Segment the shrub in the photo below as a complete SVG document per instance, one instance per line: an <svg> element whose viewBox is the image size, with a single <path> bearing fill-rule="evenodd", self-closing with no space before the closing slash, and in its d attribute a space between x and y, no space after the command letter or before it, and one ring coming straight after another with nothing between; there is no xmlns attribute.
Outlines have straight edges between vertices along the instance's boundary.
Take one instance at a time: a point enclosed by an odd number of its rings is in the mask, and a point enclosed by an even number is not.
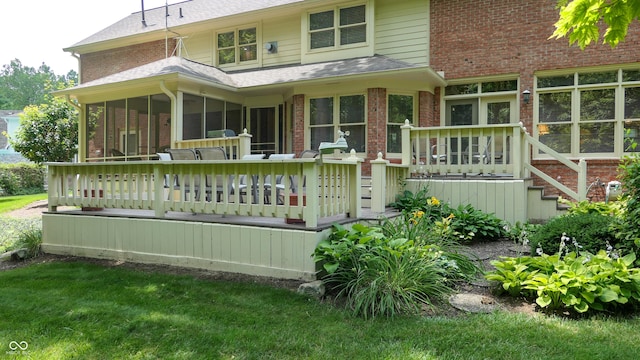
<svg viewBox="0 0 640 360"><path fill-rule="evenodd" d="M461 205L456 208L452 208L447 204L440 201L436 198L427 196L427 188L423 188L414 193L406 190L396 198L396 202L392 203L393 207L405 213L413 214L417 212L421 212L421 217L429 224L443 225L442 224L435 224L445 218L450 218L450 234L457 238L457 241L464 241L462 242L496 240L508 236L507 230L508 224L494 215L486 213L476 209L469 204L465 205ZM453 213L453 217L449 216Z"/></svg>
<svg viewBox="0 0 640 360"><path fill-rule="evenodd" d="M3 195L24 195L44 192L44 168L39 165L24 163L19 163L17 164L6 164L0 166L0 187L4 193Z"/></svg>
<svg viewBox="0 0 640 360"><path fill-rule="evenodd" d="M470 235L463 240L472 241L488 241L497 240L508 236L507 228L508 224L494 215L483 212L474 208L470 205L461 205L452 211L453 216L451 222L451 226L457 233Z"/></svg>
<svg viewBox="0 0 640 360"><path fill-rule="evenodd" d="M593 202L586 200L579 202L568 202L569 208L567 214L594 214L614 216L621 216L623 213L624 205L624 201L614 201L606 203L604 202Z"/></svg>
<svg viewBox="0 0 640 360"><path fill-rule="evenodd" d="M33 228L23 232L19 235L18 240L12 247L11 250L24 248L27 249L27 258L35 257L40 254L40 248L42 241L42 229Z"/></svg>
<svg viewBox="0 0 640 360"><path fill-rule="evenodd" d="M451 285L458 279L465 276L464 268L459 267L456 259L448 257L446 252L436 245L429 245L404 237L393 237L384 235L383 228L354 224L350 230L335 224L332 233L328 239L319 243L314 253L314 260L318 263L322 263L325 273L321 280L339 297L346 299L346 305L358 316L368 317L384 316L391 317L396 315L417 312L423 304L430 304L435 300L452 291ZM458 253L456 258L463 258Z"/></svg>
<svg viewBox="0 0 640 360"><path fill-rule="evenodd" d="M622 163L619 167L620 173L620 179L623 185L624 192L622 198L625 202L624 214L622 217L623 220L617 236L626 244L634 241L636 246L640 246L640 156L634 154L624 158Z"/></svg>
<svg viewBox="0 0 640 360"><path fill-rule="evenodd" d="M530 237L531 248L533 253L539 246L545 254L553 254L557 252L560 246L561 240L564 235L578 242L582 250L594 253L606 249L607 243L617 248L623 247L617 240L611 226L617 220L613 217L596 213L575 213L575 214L560 216L552 219L548 222L537 229Z"/></svg>
<svg viewBox="0 0 640 360"><path fill-rule="evenodd" d="M22 234L29 233L36 230L40 231L41 227L41 219L37 217L26 219L18 219L7 217L0 217L0 236L0 253L2 253L19 247L16 245L20 240Z"/></svg>

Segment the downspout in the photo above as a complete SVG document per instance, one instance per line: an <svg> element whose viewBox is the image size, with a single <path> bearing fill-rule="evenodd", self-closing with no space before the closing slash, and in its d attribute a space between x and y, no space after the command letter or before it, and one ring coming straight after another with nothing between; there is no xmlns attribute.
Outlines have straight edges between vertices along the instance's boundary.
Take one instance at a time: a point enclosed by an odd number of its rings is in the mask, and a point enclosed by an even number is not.
<svg viewBox="0 0 640 360"><path fill-rule="evenodd" d="M82 71L81 65L80 56L74 52L73 53L72 51L71 56L77 59L78 65L78 74L77 72L78 78L78 84L74 84L77 85L78 85L82 83L81 75Z"/></svg>
<svg viewBox="0 0 640 360"><path fill-rule="evenodd" d="M176 141L175 130L176 122L178 118L177 113L177 99L175 95L166 87L164 79L160 83L160 87L163 92L171 99L171 118L173 119L171 122L171 146L173 147Z"/></svg>
<svg viewBox="0 0 640 360"><path fill-rule="evenodd" d="M73 107L78 111L78 162L86 162L86 150L87 150L83 144L86 144L86 123L84 120L84 114L82 110L82 107L77 104L71 100L69 94L66 94L65 97L66 102Z"/></svg>

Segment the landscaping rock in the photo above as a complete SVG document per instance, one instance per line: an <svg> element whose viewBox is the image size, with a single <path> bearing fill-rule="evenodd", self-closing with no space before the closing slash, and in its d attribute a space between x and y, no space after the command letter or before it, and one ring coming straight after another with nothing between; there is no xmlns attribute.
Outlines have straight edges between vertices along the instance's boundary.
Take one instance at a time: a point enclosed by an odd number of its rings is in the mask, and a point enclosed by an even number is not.
<svg viewBox="0 0 640 360"><path fill-rule="evenodd" d="M0 261L17 260L23 260L27 258L28 253L28 249L24 248L20 248L22 249L18 249L6 252L0 255Z"/></svg>
<svg viewBox="0 0 640 360"><path fill-rule="evenodd" d="M488 313L492 312L500 307L496 300L489 296L469 293L462 293L454 295L449 298L449 302L454 308L471 313Z"/></svg>
<svg viewBox="0 0 640 360"><path fill-rule="evenodd" d="M299 285L297 292L308 296L320 299L320 298L324 297L325 293L325 286L321 280L317 280L312 282L306 283Z"/></svg>

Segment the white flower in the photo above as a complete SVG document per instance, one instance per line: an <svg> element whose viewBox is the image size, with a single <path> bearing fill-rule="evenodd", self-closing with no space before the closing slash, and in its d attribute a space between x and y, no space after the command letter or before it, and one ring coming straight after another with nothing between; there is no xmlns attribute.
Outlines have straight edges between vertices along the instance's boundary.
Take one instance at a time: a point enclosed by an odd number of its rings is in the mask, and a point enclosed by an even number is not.
<svg viewBox="0 0 640 360"><path fill-rule="evenodd" d="M544 254L543 250L539 245L536 250L536 254L539 256L542 256Z"/></svg>

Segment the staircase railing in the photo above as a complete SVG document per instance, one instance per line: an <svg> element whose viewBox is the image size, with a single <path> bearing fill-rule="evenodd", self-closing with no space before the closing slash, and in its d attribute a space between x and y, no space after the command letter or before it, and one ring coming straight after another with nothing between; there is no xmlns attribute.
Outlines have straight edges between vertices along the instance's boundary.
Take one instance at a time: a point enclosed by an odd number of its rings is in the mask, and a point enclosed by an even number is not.
<svg viewBox="0 0 640 360"><path fill-rule="evenodd" d="M587 171L587 162L582 158L576 163L528 134L522 123L474 126L418 127L413 127L407 120L402 128L402 165L406 166L411 175L419 178L430 177L434 175L496 175L513 176L513 178L528 178L532 173L575 200L580 201L586 199L587 187L586 177ZM559 182L532 164L531 155L542 152L577 174L577 186L573 189ZM372 192L378 191L374 187Z"/></svg>

